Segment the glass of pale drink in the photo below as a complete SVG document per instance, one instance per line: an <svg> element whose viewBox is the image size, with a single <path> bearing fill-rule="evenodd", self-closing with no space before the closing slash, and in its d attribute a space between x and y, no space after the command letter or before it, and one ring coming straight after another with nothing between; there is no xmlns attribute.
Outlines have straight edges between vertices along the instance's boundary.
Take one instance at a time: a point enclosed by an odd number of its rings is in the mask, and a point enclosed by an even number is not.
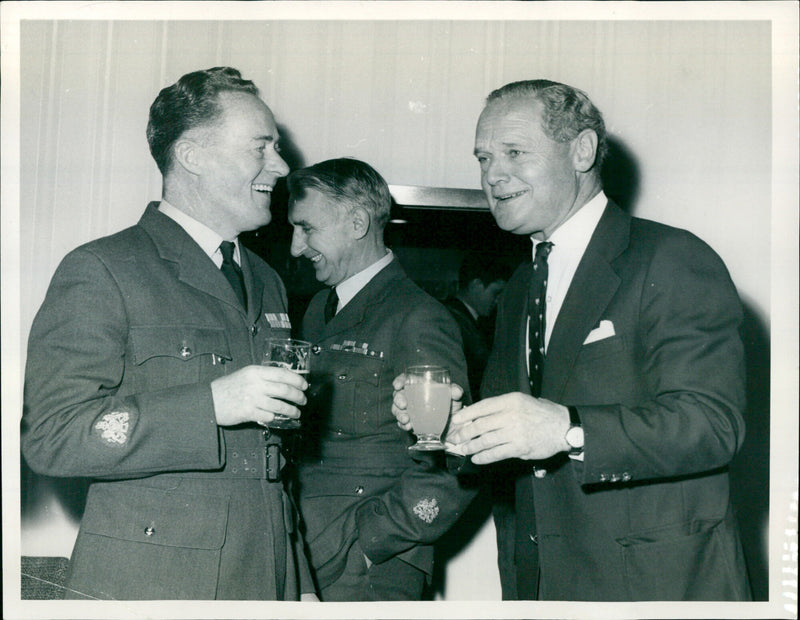
<svg viewBox="0 0 800 620"><path fill-rule="evenodd" d="M448 368L429 365L410 366L406 369L404 390L407 401L407 410L417 442L408 448L412 450L428 451L445 449L441 437L447 424L451 409L450 377Z"/></svg>
<svg viewBox="0 0 800 620"><path fill-rule="evenodd" d="M266 349L262 365L287 368L307 377L310 369L310 361L311 343L305 341L288 338L268 338L266 344ZM276 414L273 420L266 425L271 428L284 429L295 429L300 428L299 420Z"/></svg>

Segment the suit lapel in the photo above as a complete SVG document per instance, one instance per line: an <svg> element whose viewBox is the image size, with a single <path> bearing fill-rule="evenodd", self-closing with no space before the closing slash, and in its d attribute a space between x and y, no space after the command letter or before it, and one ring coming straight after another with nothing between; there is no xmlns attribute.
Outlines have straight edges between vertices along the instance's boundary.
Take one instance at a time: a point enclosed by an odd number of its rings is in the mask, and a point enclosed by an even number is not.
<svg viewBox="0 0 800 620"><path fill-rule="evenodd" d="M240 253L245 286L247 294L247 311L248 317L255 318L261 315L261 306L264 286L262 281L255 278L253 273L252 264L252 258L249 251L240 243Z"/></svg>
<svg viewBox="0 0 800 620"><path fill-rule="evenodd" d="M381 303L389 290L389 285L391 281L404 275L402 270L396 258L370 280L333 318L322 330L322 337L327 338L332 337L340 333L349 331L363 323L371 307Z"/></svg>
<svg viewBox="0 0 800 620"><path fill-rule="evenodd" d="M543 394L559 403L576 358L587 335L598 324L620 284L620 279L610 264L627 246L630 230L630 217L610 202L603 215L578 266L554 326L547 352L543 382Z"/></svg>
<svg viewBox="0 0 800 620"><path fill-rule="evenodd" d="M173 220L159 211L157 202L150 202L139 223L151 237L161 257L175 265L177 276L180 281L244 312L228 281L214 263L183 228ZM244 270L248 296L253 287L251 271L249 267ZM251 286L247 286L248 278Z"/></svg>

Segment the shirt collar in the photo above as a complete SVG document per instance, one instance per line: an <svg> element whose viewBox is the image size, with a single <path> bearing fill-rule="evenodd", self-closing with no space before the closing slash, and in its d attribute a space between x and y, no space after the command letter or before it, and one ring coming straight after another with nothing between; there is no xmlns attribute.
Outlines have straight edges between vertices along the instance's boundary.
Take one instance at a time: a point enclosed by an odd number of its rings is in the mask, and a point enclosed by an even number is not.
<svg viewBox="0 0 800 620"><path fill-rule="evenodd" d="M608 200L605 193L601 191L576 212L557 229L553 233L547 240L553 242L554 249L566 250L571 253L578 252L582 255L585 250L604 211ZM533 244L534 254L539 241L531 237Z"/></svg>
<svg viewBox="0 0 800 620"><path fill-rule="evenodd" d="M456 297L465 307L471 315L476 322L479 316L476 310L466 301L460 297Z"/></svg>
<svg viewBox="0 0 800 620"><path fill-rule="evenodd" d="M205 225L171 204L165 200L161 200L158 209L165 215L172 219L183 228L200 247L219 267L223 261L219 248L220 244L224 239L217 233ZM241 265L240 251L237 237L231 241L235 243L234 260Z"/></svg>
<svg viewBox="0 0 800 620"><path fill-rule="evenodd" d="M336 291L339 299L338 309L342 308L382 270L392 262L394 255L392 251L388 250L386 255L366 268L335 286Z"/></svg>

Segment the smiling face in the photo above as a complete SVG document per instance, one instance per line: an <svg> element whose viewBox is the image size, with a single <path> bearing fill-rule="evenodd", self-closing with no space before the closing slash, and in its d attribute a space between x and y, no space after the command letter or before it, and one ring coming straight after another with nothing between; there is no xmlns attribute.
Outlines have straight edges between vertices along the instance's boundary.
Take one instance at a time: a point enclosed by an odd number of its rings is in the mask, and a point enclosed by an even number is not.
<svg viewBox="0 0 800 620"><path fill-rule="evenodd" d="M248 93L222 92L218 98L223 111L220 121L214 126L200 129L203 167L200 175L197 196L201 201L207 222L225 238L231 238L244 231L253 230L269 223L271 219L270 207L272 190L277 179L288 174L288 166L278 153L279 136L273 115L261 99Z"/></svg>
<svg viewBox="0 0 800 620"><path fill-rule="evenodd" d="M314 268L317 280L329 286L335 286L361 270L363 266L359 261L357 242L358 237L353 220L344 208L335 204L333 200L321 192L312 188L306 188L302 196L291 199L289 207L288 220L293 228L291 247L291 254L296 257L303 256L311 261Z"/></svg>
<svg viewBox="0 0 800 620"><path fill-rule="evenodd" d="M576 203L580 187L579 175L574 164L574 142L560 143L549 138L542 129L543 105L537 100L519 97L491 102L481 114L476 130L475 153L480 165L482 186L488 200L491 211L499 227L516 234L532 234L540 239L546 239L583 204Z"/></svg>

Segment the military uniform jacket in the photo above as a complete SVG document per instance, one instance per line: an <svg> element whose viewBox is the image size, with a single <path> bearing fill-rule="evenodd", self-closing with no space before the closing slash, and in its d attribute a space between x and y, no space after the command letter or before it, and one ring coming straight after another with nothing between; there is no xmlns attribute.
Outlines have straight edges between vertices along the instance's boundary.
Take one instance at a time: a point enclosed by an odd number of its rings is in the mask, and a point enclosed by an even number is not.
<svg viewBox="0 0 800 620"><path fill-rule="evenodd" d="M246 314L225 277L189 235L152 202L136 226L73 250L59 265L30 333L21 438L24 455L33 470L46 475L93 478L70 566L69 583L73 596L132 599L298 598L298 591L314 591L294 530L294 512L281 483L265 480L266 445L276 440L253 423L223 429L216 424L209 382L260 360L266 336L290 334L285 290L274 270L245 248L241 253L249 309Z"/></svg>
<svg viewBox="0 0 800 620"><path fill-rule="evenodd" d="M303 321L302 337L313 343L311 366L311 397L302 418L306 440L300 471L300 509L304 521L310 557L320 588L332 583L342 573L349 548L357 543L372 562L379 563L395 556L430 574L433 560L432 543L457 520L476 493L466 488L437 461L443 456L440 452L421 456L407 449L414 437L399 428L391 411L394 378L412 364L434 364L449 367L452 381L466 386L466 367L457 326L445 308L415 285L395 260L383 269L326 325L323 317L327 291L321 291L312 299Z"/></svg>
<svg viewBox="0 0 800 620"><path fill-rule="evenodd" d="M566 454L530 464L529 474L518 478L516 491L518 591L521 597L557 600L742 600L750 595L737 528L730 504L727 466L743 442L744 373L743 347L738 334L742 313L737 293L721 260L709 247L688 232L629 216L609 203L582 258L554 326L545 359L542 398L577 407L585 433L585 461L570 460ZM495 340L482 387L482 397L517 391L529 393L525 344L527 292L531 269L530 262L516 271L500 300Z"/></svg>

